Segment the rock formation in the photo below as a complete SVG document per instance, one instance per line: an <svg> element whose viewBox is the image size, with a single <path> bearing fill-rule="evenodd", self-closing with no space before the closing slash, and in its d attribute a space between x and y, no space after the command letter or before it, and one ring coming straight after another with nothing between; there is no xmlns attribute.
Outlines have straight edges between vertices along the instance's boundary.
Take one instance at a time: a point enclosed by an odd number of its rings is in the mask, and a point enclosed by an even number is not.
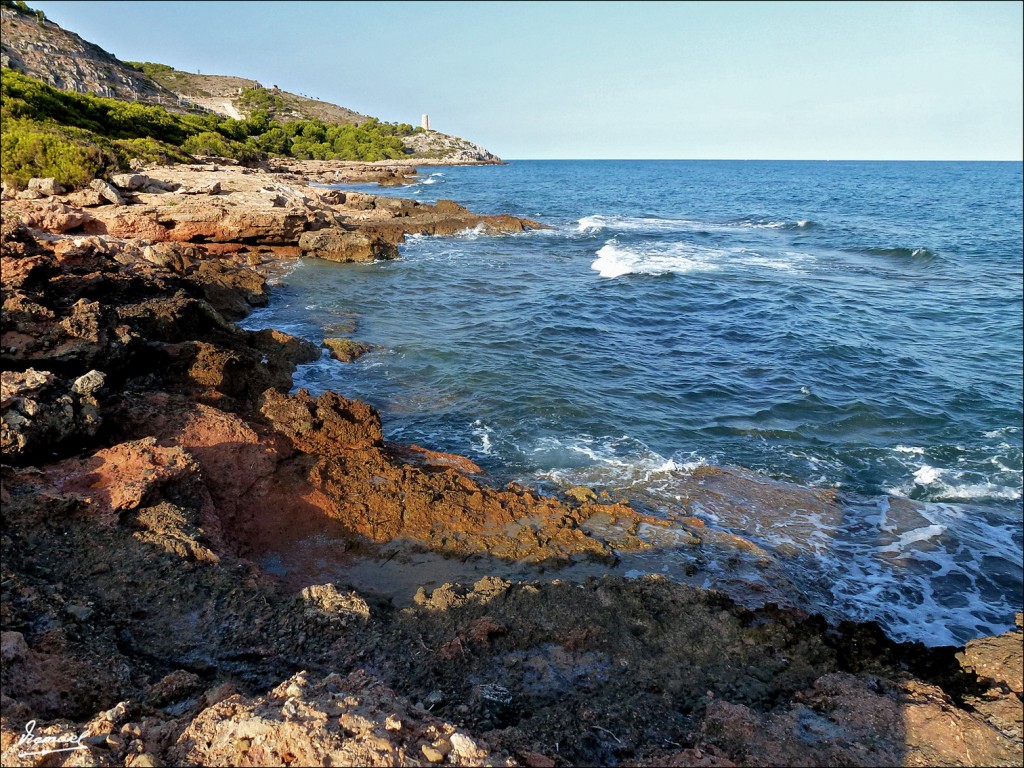
<svg viewBox="0 0 1024 768"><path fill-rule="evenodd" d="M873 624L839 624L774 604L749 609L722 595L658 578L623 579L614 566L625 553L648 551L669 523L579 489L559 500L516 485L493 488L479 467L463 457L387 442L376 410L334 392L292 392L295 367L321 358L319 346L276 330L244 331L232 321L269 300L268 278L285 262L355 234L394 248L408 232L518 231L537 222L474 214L450 200L427 206L406 200L291 185L280 174L235 167L159 168L115 180L120 205L96 189L63 195L38 183L38 199L5 200L0 234L3 481L0 748L5 766L52 764L58 758L32 753L31 746L70 744L64 765L363 765L1019 765L1021 758L1021 632L975 641L962 650L890 642ZM469 583L425 584L405 606L374 590L356 590L325 574L331 564L360 558L382 575L389 561L444 556L499 571L528 564L556 575L564 565L591 569L592 579L516 582L492 575ZM700 548L701 526L679 521L675 546ZM702 494L743 482L740 473L708 474Z"/></svg>

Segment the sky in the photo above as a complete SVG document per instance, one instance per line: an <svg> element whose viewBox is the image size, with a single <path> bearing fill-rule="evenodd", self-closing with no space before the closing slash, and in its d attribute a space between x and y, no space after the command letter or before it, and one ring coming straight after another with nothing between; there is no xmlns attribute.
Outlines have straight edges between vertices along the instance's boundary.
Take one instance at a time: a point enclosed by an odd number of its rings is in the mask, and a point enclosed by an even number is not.
<svg viewBox="0 0 1024 768"><path fill-rule="evenodd" d="M431 128L475 141L506 159L628 159L1021 160L1024 143L1022 3L1018 2L242 2L28 2L51 19L124 60L156 61L189 71L246 77L392 121L418 124L421 113L430 113Z"/></svg>

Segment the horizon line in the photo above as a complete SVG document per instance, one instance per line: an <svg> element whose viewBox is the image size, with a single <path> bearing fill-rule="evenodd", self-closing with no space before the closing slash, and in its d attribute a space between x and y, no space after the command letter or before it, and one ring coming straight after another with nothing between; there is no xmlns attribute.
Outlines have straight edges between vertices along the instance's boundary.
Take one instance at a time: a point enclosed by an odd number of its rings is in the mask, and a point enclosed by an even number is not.
<svg viewBox="0 0 1024 768"><path fill-rule="evenodd" d="M842 163L857 162L884 162L949 163L1024 163L1024 158L1010 159L881 159L789 158L673 158L628 157L608 158L562 157L532 158L528 157L501 157L504 162L519 161L653 161L657 162L670 161L703 162L838 162Z"/></svg>

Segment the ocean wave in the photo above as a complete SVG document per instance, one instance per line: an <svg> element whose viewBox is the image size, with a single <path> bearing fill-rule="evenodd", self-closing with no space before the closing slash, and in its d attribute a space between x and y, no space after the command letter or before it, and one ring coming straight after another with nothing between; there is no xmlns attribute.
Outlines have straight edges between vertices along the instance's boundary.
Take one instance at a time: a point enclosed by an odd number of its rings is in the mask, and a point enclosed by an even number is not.
<svg viewBox="0 0 1024 768"><path fill-rule="evenodd" d="M451 237L472 240L478 239L487 235L487 231L484 223L482 222L475 226L458 231L452 234Z"/></svg>
<svg viewBox="0 0 1024 768"><path fill-rule="evenodd" d="M728 267L763 268L792 271L808 256L794 252L785 252L782 257L768 257L746 249L739 248L727 249L706 247L688 243L622 246L613 238L595 253L597 258L591 263L591 268L605 278L614 278L632 274L660 275L674 273L678 274L715 271Z"/></svg>
<svg viewBox="0 0 1024 768"><path fill-rule="evenodd" d="M665 218L654 216L641 217L594 214L578 219L575 232L585 234L598 233L606 230L649 233L672 232L730 231L739 228L804 230L816 227L816 223L808 219L795 221L747 218L743 218L725 222L712 222L683 218Z"/></svg>
<svg viewBox="0 0 1024 768"><path fill-rule="evenodd" d="M702 457L692 456L685 460L664 456L652 450L641 442L627 436L598 438L590 435L578 435L570 438L540 438L530 451L535 460L550 468L536 472L534 479L567 488L579 485L620 490L631 488L650 489L668 482L676 473L691 471L706 462Z"/></svg>
<svg viewBox="0 0 1024 768"><path fill-rule="evenodd" d="M867 247L859 250L869 255L903 259L910 259L924 261L929 261L935 258L937 254L927 247Z"/></svg>
<svg viewBox="0 0 1024 768"><path fill-rule="evenodd" d="M793 221L785 220L775 220L767 218L754 218L746 217L729 222L729 225L744 228L797 230L806 230L819 227L817 223L809 219L805 219Z"/></svg>
<svg viewBox="0 0 1024 768"><path fill-rule="evenodd" d="M887 492L895 496L919 499L934 502L966 503L984 501L1016 501L1022 498L1021 483L1021 471L1008 466L999 461L999 456L988 460L997 468L998 472L985 475L977 471L935 467L925 462L912 471L912 480L902 485L886 488ZM906 451L905 455L921 455Z"/></svg>

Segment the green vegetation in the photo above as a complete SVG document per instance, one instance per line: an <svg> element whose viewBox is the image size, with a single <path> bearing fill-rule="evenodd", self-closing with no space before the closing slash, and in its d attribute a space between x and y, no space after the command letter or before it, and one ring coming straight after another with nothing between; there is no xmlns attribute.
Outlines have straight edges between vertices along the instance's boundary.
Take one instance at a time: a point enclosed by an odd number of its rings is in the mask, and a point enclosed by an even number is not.
<svg viewBox="0 0 1024 768"><path fill-rule="evenodd" d="M262 111L273 117L287 109L286 102L280 94L261 88L244 89L236 102L248 114L255 112Z"/></svg>
<svg viewBox="0 0 1024 768"><path fill-rule="evenodd" d="M164 64L149 62L126 61L125 64L138 71L142 72L148 77L152 79L155 75L162 73L170 73L176 71L173 67Z"/></svg>
<svg viewBox="0 0 1024 768"><path fill-rule="evenodd" d="M94 177L124 169L132 158L148 162L186 162L193 155L211 155L251 162L270 155L310 159L371 160L396 159L407 154L401 138L416 132L409 124L390 124L371 118L359 125L329 125L315 119L283 123L274 122L264 102L282 98L274 93L248 97L255 108L244 121L215 115L175 114L158 106L62 91L6 68L0 72L2 103L0 110L2 180L21 187L33 176L53 176L62 184L77 186ZM166 66L143 62L142 68Z"/></svg>

